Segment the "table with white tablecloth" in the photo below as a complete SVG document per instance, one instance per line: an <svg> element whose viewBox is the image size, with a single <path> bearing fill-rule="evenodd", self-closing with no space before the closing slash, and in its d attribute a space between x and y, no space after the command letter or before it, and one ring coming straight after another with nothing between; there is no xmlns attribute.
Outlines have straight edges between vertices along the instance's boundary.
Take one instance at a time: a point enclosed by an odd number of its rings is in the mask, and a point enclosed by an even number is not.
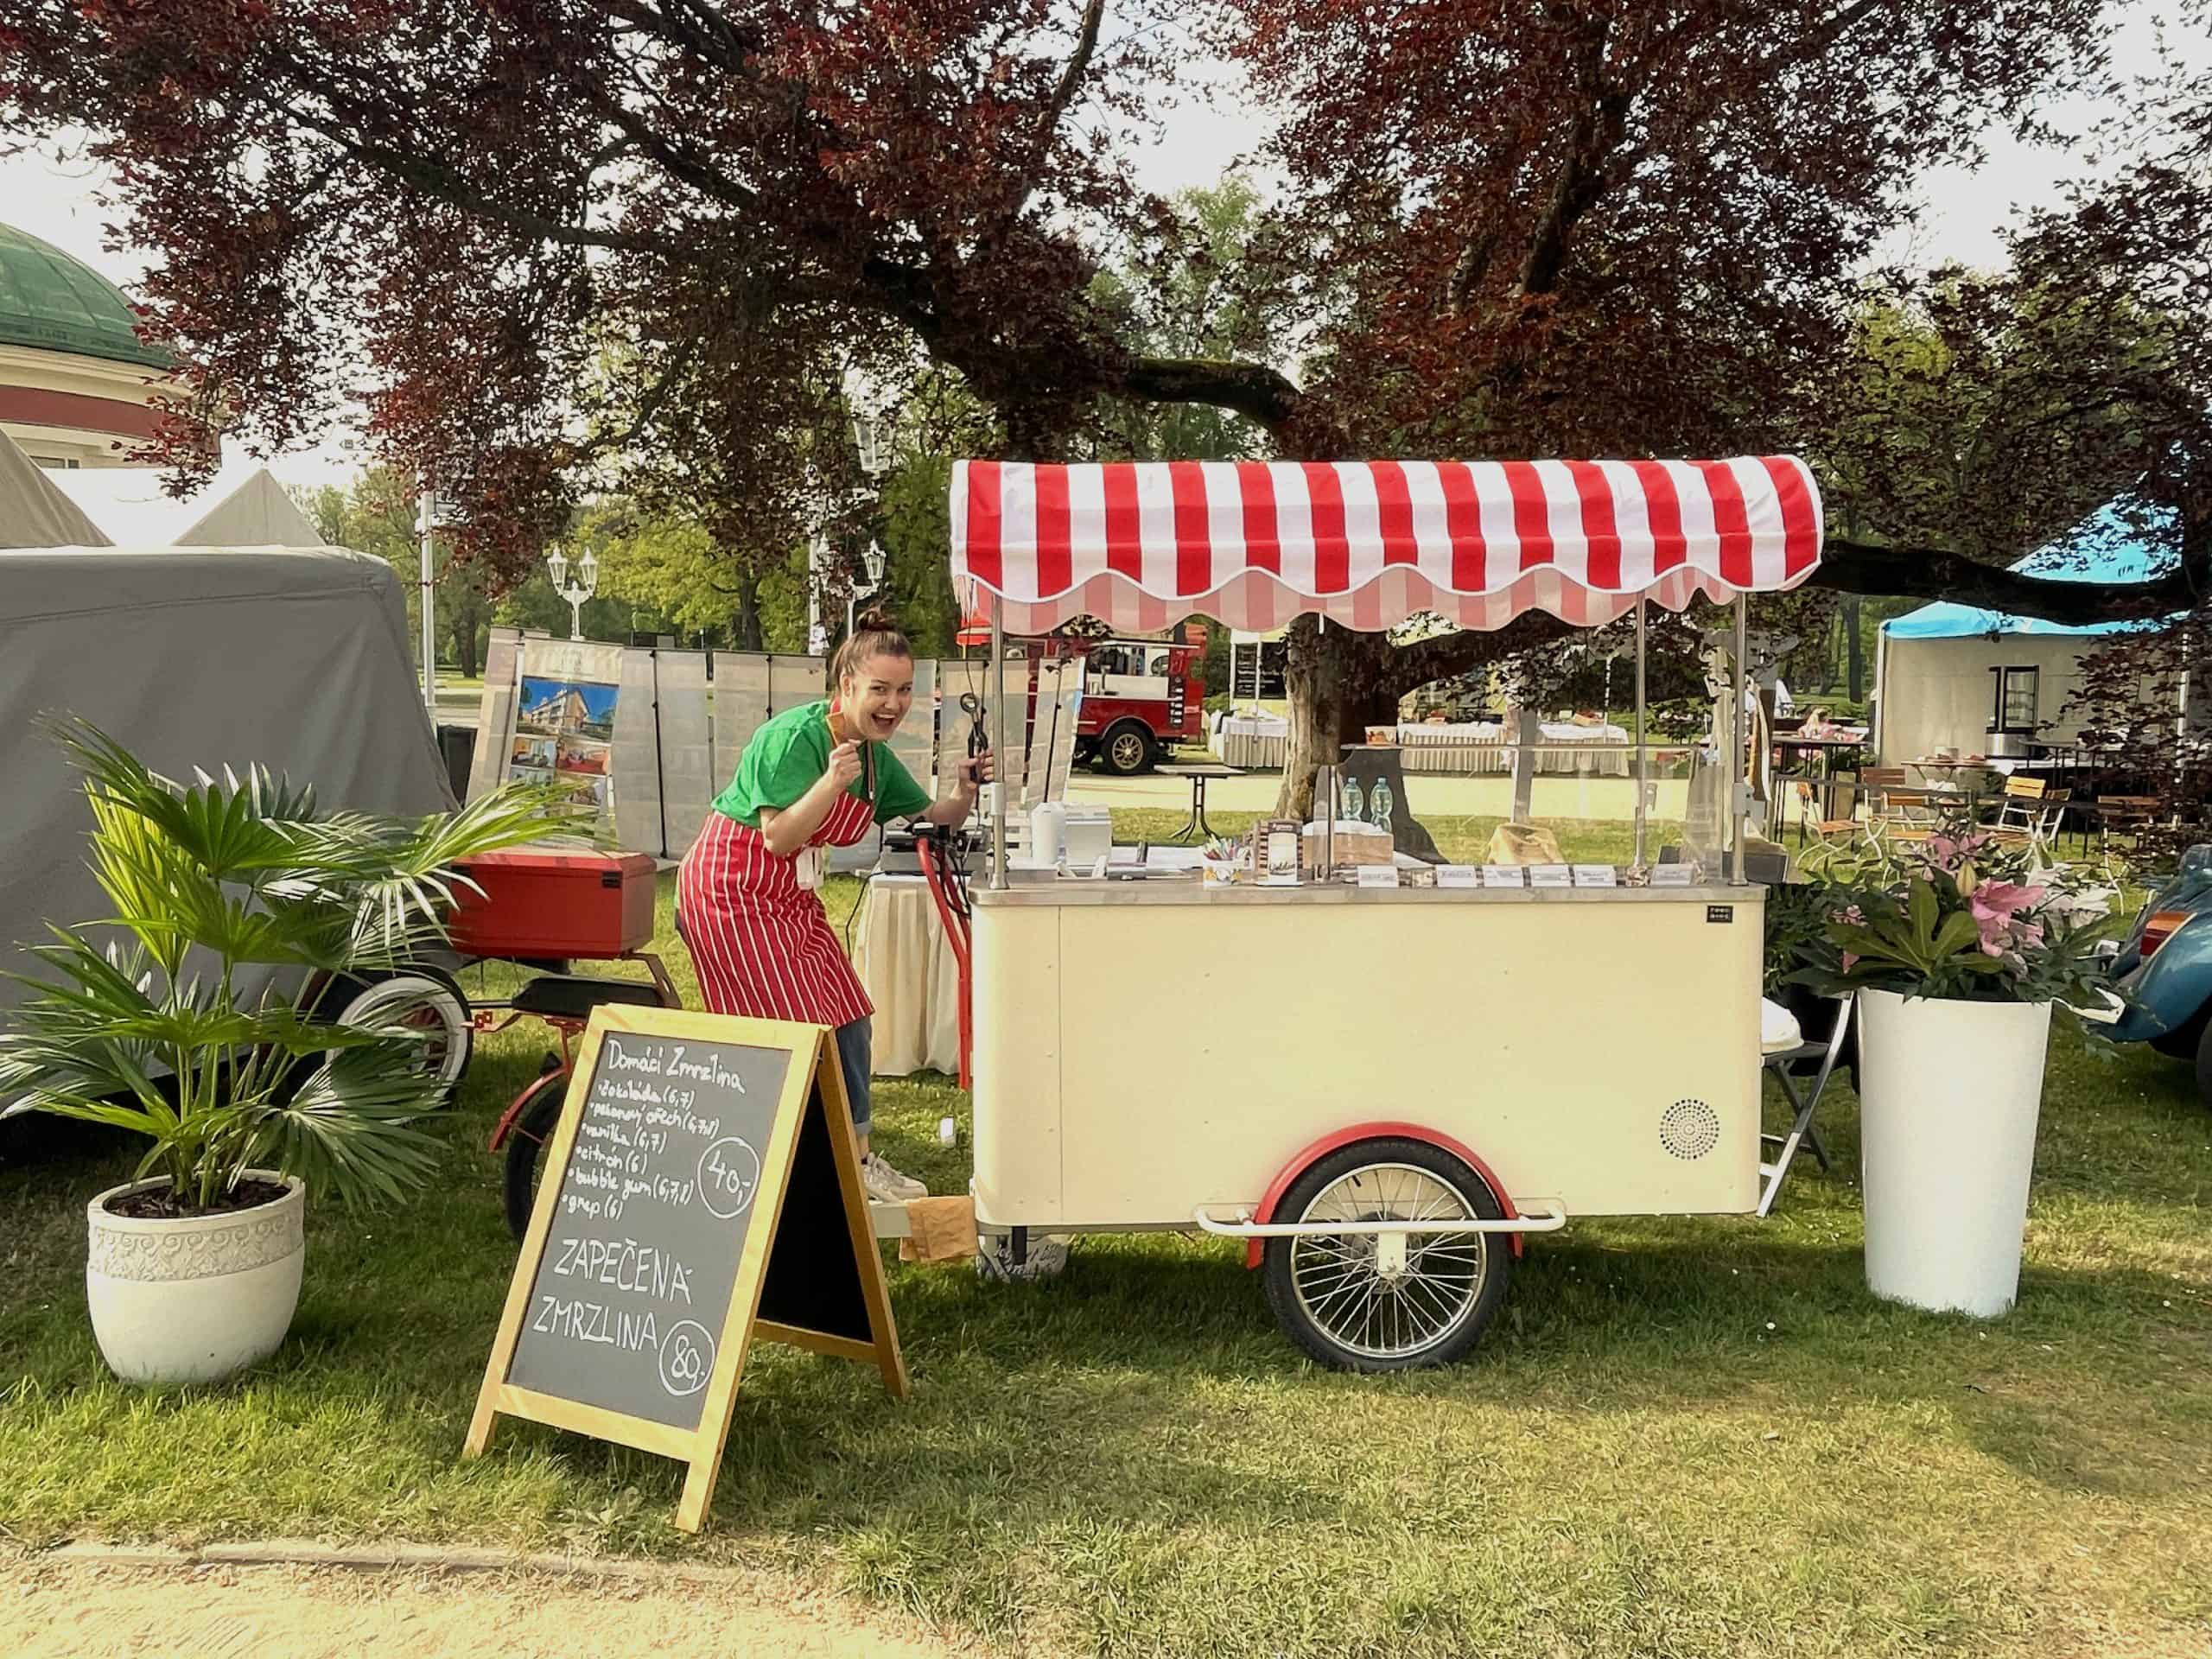
<svg viewBox="0 0 2212 1659"><path fill-rule="evenodd" d="M1512 771L1514 746L1506 726L1496 721L1402 723L1396 729L1406 772L1500 773ZM1627 777L1630 772L1629 753L1618 747L1630 741L1626 729L1611 724L1585 726L1570 721L1541 721L1535 762L1538 774Z"/></svg>
<svg viewBox="0 0 2212 1659"><path fill-rule="evenodd" d="M1228 765L1248 770L1279 770L1285 765L1287 746L1288 722L1279 717L1262 715L1236 715L1223 713L1212 715L1210 746L1213 753Z"/></svg>
<svg viewBox="0 0 2212 1659"><path fill-rule="evenodd" d="M875 1010L873 1030L873 1073L880 1077L902 1077L925 1069L957 1076L959 1064L959 979L957 964L925 879L918 875L880 874L869 879L854 927L854 966Z"/></svg>
<svg viewBox="0 0 2212 1659"><path fill-rule="evenodd" d="M1395 730L1406 772L1469 774L1511 772L1513 746L1505 726L1497 721L1401 723ZM1586 726L1570 721L1542 721L1535 766L1539 774L1624 777L1630 775L1630 756L1622 747L1630 741L1627 729L1613 724ZM1274 716L1223 714L1213 716L1211 748L1224 763L1246 769L1280 769L1286 762L1288 722Z"/></svg>

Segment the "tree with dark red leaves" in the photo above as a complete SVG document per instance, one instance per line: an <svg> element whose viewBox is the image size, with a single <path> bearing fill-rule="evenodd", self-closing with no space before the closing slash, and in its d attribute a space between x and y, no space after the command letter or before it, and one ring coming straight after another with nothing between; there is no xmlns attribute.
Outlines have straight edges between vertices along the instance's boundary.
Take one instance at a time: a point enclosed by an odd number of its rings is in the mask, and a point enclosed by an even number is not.
<svg viewBox="0 0 2212 1659"><path fill-rule="evenodd" d="M517 571L595 479L695 504L721 545L772 556L855 481L834 393L851 365L899 379L918 353L963 378L1021 455L1063 454L1105 400L1211 405L1256 423L1287 455L1720 454L1813 446L1838 423L1861 275L1918 168L1967 156L1993 118L2027 128L2056 67L2087 79L2101 66L2100 0L1444 0L1393 6L1341 0L16 0L0 20L0 130L30 137L81 124L118 171L132 238L156 251L149 322L198 365L200 412L264 445L296 440L353 394L385 459L436 467L479 554ZM1295 329L1300 381L1269 361L1147 352L1094 281L1104 247L1144 244L1160 217L1130 187L1109 134L1136 120L1201 26L1286 118L1276 158L1293 181L1288 211L1244 248L1261 311ZM2106 594L2007 574L2002 548L1906 540L1873 524L1834 542L1822 581L1851 592L1936 594L2045 616L2156 613L2171 593ZM1557 626L1537 616L1493 639L1442 638L1397 652L1338 630L1297 637L1294 768L1420 681L1545 639ZM2124 393L2181 407L2164 365ZM2044 281L2084 278L2055 252ZM2175 582L2204 570L2194 543Z"/></svg>
<svg viewBox="0 0 2212 1659"><path fill-rule="evenodd" d="M2089 0L2030 1L1700 0L1665 7L1576 0L1459 0L1387 9L1349 0L1232 0L1219 44L1244 60L1288 119L1276 146L1295 183L1295 236L1329 276L1311 313L1319 346L1306 371L1305 418L1344 432L1348 450L1385 454L1711 454L1796 449L1823 467L1864 404L1865 340L1871 267L1918 168L1969 159L1991 121L2029 130L2057 64L2088 84L2101 78L2101 6ZM1862 474L1816 582L1847 593L1927 595L2067 620L2153 614L2179 588L2128 593L2019 577L2005 568L2097 499L2057 501L2039 460L2102 418L2093 399L2063 385L2036 390L2047 442L2008 431L1957 499L2018 505L1999 526L1967 512L1903 513L1890 480ZM1539 615L1492 638L1452 636L1401 652L1332 630L1295 639L1294 747L1316 757L1423 677L1544 639L1558 626ZM2067 286L2056 296L1990 284L1970 317L1943 317L1945 294L1904 296L1929 327L1947 327L1965 352L1950 389L1988 388L2002 367L2018 390L2036 355L2019 338L2038 318L2066 319L2082 272L2042 271L2036 283ZM2174 365L2147 361L2127 397L2171 394ZM2130 456L2100 456L2100 488L2140 472L2140 445ZM1917 465L1914 483L1956 473Z"/></svg>

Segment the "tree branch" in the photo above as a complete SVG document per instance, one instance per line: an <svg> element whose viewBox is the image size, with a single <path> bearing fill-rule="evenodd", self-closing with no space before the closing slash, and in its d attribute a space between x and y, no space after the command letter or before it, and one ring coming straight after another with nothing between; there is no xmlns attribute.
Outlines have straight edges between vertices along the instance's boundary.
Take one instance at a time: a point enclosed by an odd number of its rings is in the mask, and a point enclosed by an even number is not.
<svg viewBox="0 0 2212 1659"><path fill-rule="evenodd" d="M1084 77L1094 55L1105 8L1105 0L1089 0L1079 28L1077 44L1039 118L1039 150L1043 151Z"/></svg>
<svg viewBox="0 0 2212 1659"><path fill-rule="evenodd" d="M1389 664L1394 687L1402 692L1463 674L1513 655L1546 645L1562 639L1585 632L1540 609L1525 613L1496 631L1464 630L1415 642L1393 652Z"/></svg>
<svg viewBox="0 0 2212 1659"><path fill-rule="evenodd" d="M1840 37L1866 17L1885 8L1885 0L1853 0L1787 47L1769 55L1758 65L1756 81L1762 84L1781 71L1813 60L1825 54Z"/></svg>
<svg viewBox="0 0 2212 1659"><path fill-rule="evenodd" d="M2196 607L2205 597L2205 571L2184 562L2154 581L2123 583L2055 580L1982 564L1957 554L1936 550L1889 547L1830 537L1812 585L1834 591L1875 597L1913 597L1938 600L2074 626L2114 621L2153 620Z"/></svg>
<svg viewBox="0 0 2212 1659"><path fill-rule="evenodd" d="M2070 626L2160 619L2200 604L2206 585L2184 566L2152 582L2131 583L2072 582L2029 576L1935 550L1884 547L1831 537L1811 586L1865 596L1939 599L1996 612ZM1392 652L1387 663L1390 689L1403 692L1585 632L1545 612L1532 610L1495 632L1465 630L1412 643Z"/></svg>
<svg viewBox="0 0 2212 1659"><path fill-rule="evenodd" d="M1548 294L1555 288L1565 261L1567 242L1576 225L1595 203L1602 191L1606 164L1624 137L1635 93L1625 87L1606 87L1603 71L1611 25L1600 22L1588 46L1583 85L1588 101L1580 113L1550 198L1535 228L1516 285L1521 295Z"/></svg>
<svg viewBox="0 0 2212 1659"><path fill-rule="evenodd" d="M1281 372L1266 365L1217 359L1140 357L1128 363L1113 390L1129 397L1158 402L1210 404L1245 415L1280 437L1288 433L1299 419L1305 399L1301 390Z"/></svg>

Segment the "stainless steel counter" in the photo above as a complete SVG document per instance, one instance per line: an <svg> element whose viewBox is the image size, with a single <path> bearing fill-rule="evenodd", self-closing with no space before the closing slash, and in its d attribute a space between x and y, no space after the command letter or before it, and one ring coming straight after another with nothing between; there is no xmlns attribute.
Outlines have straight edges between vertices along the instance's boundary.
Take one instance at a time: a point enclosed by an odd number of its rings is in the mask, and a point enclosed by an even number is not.
<svg viewBox="0 0 2212 1659"><path fill-rule="evenodd" d="M1195 877L1149 878L1141 880L1062 880L1042 873L1014 871L1008 888L993 891L978 883L970 891L977 907L1157 906L1198 906L1218 907L1442 905L1695 905L1763 903L1766 891L1761 885L1674 887L1366 888L1341 885L1269 887L1249 886L1207 888Z"/></svg>

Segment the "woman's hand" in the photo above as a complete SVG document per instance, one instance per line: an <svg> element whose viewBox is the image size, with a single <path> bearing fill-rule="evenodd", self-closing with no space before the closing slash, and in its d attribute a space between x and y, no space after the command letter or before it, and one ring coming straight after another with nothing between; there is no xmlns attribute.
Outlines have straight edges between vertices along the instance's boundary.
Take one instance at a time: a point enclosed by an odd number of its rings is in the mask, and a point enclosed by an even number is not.
<svg viewBox="0 0 2212 1659"><path fill-rule="evenodd" d="M956 828L968 821L975 809L981 784L995 778L995 762L991 751L984 750L961 761L956 772L953 791L944 798L937 801L918 816L924 821Z"/></svg>
<svg viewBox="0 0 2212 1659"><path fill-rule="evenodd" d="M839 744L831 752L825 778L833 794L844 792L861 775L862 762L857 741Z"/></svg>

